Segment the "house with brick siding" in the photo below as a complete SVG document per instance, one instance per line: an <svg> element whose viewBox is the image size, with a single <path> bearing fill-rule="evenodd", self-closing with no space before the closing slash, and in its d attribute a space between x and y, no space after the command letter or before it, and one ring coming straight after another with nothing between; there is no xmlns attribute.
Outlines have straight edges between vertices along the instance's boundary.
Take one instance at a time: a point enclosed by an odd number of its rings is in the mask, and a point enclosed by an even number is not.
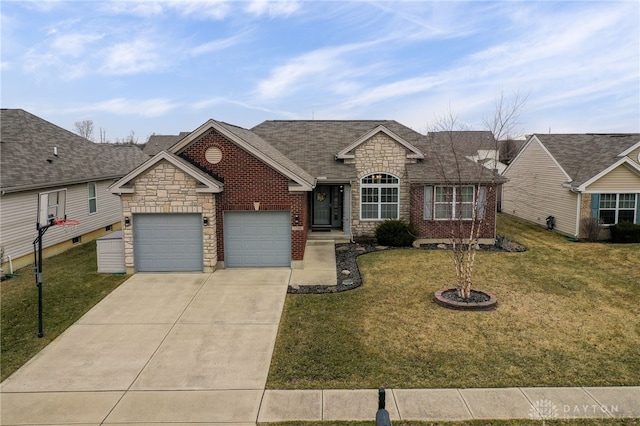
<svg viewBox="0 0 640 426"><path fill-rule="evenodd" d="M640 134L532 134L503 174L509 181L503 185L503 212L544 226L548 217L553 216L555 230L563 234L578 238L586 237L585 221L596 218L600 223L600 239L610 238L609 226L621 222L640 223Z"/></svg>
<svg viewBox="0 0 640 426"><path fill-rule="evenodd" d="M421 134L393 120L267 121L248 129L210 119L192 132L173 136L158 136L159 145L172 143L110 187L111 191L122 196L125 261L128 271L211 271L218 267L302 267L307 240L312 236L323 235L347 239L372 238L377 225L387 219L401 219L412 223L419 231L418 244L450 241L452 223L458 219L470 223L474 204L484 218L480 236L481 243L494 243L495 236L496 198L495 185L505 181L494 172L468 158L469 145L486 143L487 132L458 132Z"/></svg>

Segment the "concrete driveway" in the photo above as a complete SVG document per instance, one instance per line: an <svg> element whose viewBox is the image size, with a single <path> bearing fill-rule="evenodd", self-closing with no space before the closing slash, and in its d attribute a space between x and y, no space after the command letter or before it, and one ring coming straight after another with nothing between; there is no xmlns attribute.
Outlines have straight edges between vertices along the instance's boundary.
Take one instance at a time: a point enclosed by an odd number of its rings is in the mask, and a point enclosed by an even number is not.
<svg viewBox="0 0 640 426"><path fill-rule="evenodd" d="M23 424L79 424L94 425L116 423L256 423L291 271L287 269L228 269L209 274L137 274L130 278L1 385L1 421L2 425Z"/></svg>

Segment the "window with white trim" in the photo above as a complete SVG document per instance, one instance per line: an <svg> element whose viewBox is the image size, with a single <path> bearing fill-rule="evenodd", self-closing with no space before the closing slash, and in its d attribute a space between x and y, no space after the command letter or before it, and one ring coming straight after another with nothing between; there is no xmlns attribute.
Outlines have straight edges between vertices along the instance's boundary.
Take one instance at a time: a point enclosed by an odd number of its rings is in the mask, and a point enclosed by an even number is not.
<svg viewBox="0 0 640 426"><path fill-rule="evenodd" d="M477 218L481 220L485 219L485 213L487 206L487 186L481 186L477 187L471 186L454 187L452 186L424 186L424 201L423 220L449 220L453 218L458 218L458 214L462 215L461 219L470 221L473 217L473 210L477 207ZM457 203L453 203L453 199L457 199Z"/></svg>
<svg viewBox="0 0 640 426"><path fill-rule="evenodd" d="M399 179L393 175L382 173L375 173L364 177L361 180L360 215L361 219L366 220L399 219Z"/></svg>
<svg viewBox="0 0 640 426"><path fill-rule="evenodd" d="M636 200L637 194L621 194L610 193L606 194L600 194L599 199L598 212L598 216L603 224L616 224L622 222L628 222L635 223L636 219Z"/></svg>
<svg viewBox="0 0 640 426"><path fill-rule="evenodd" d="M97 189L96 184L95 182L91 182L89 183L88 184L88 196L89 214L93 214L97 212Z"/></svg>

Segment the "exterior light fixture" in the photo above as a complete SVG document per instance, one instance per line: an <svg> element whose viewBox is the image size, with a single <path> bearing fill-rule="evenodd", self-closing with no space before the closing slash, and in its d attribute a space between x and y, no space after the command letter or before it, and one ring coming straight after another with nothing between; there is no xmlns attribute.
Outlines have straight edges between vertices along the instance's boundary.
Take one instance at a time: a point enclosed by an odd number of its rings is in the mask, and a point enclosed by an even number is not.
<svg viewBox="0 0 640 426"><path fill-rule="evenodd" d="M207 217L203 217L203 224L204 226L208 226L209 224L209 218Z"/></svg>
<svg viewBox="0 0 640 426"><path fill-rule="evenodd" d="M124 218L124 223L125 227L129 227L131 224L131 222L130 217L126 216Z"/></svg>

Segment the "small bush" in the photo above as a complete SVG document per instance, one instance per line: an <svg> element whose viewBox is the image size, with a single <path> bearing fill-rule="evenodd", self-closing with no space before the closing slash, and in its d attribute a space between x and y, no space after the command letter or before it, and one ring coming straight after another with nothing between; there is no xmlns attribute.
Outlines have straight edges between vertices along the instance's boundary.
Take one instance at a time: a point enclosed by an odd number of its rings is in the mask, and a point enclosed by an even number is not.
<svg viewBox="0 0 640 426"><path fill-rule="evenodd" d="M600 219L595 217L591 218L586 218L582 219L581 223L582 227L582 233L588 241L593 242L597 242L600 231Z"/></svg>
<svg viewBox="0 0 640 426"><path fill-rule="evenodd" d="M612 240L613 243L640 243L640 224L636 225L628 222L623 222L611 226L610 228Z"/></svg>
<svg viewBox="0 0 640 426"><path fill-rule="evenodd" d="M387 246L402 247L407 247L411 246L417 235L417 230L411 225L401 220L387 220L377 225L375 232L375 236L378 243L379 244Z"/></svg>

